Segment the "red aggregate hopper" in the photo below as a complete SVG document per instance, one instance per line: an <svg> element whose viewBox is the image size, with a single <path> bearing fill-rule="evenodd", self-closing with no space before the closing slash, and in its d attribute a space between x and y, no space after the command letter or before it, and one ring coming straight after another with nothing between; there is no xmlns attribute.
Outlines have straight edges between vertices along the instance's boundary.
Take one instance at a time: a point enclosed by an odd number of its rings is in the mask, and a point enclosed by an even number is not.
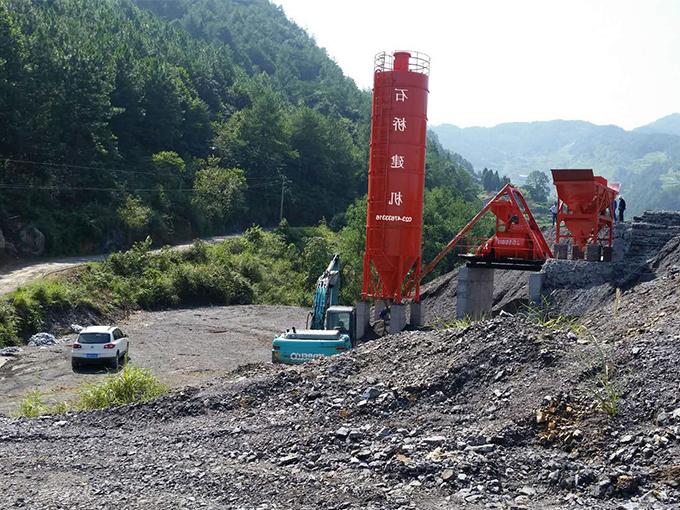
<svg viewBox="0 0 680 510"><path fill-rule="evenodd" d="M583 250L587 244L598 244L611 247L613 239L614 212L612 205L618 194L619 188L618 184L609 183L605 178L594 175L592 169L552 169L553 180L557 190L558 202L556 241L559 245L561 240L571 239L574 245ZM565 233L562 225L567 228Z"/></svg>

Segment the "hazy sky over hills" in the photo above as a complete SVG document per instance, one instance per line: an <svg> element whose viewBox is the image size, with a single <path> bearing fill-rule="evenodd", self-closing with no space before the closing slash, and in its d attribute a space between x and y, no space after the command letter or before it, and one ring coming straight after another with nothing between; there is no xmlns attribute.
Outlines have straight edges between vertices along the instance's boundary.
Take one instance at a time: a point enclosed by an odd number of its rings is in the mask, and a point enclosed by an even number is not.
<svg viewBox="0 0 680 510"><path fill-rule="evenodd" d="M371 88L373 55L381 50L412 49L428 53L432 59L429 117L432 124L448 122L463 126L489 126L504 122L557 119L583 119L599 124L616 124L628 129L642 125L680 109L680 0L446 0L345 0L338 2L323 0L274 0L299 25L308 31L362 88Z"/></svg>

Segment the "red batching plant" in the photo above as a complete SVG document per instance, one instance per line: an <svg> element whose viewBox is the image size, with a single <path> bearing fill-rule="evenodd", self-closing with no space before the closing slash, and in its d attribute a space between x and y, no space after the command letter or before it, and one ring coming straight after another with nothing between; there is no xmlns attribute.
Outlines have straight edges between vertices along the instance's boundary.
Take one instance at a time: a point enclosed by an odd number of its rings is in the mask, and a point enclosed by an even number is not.
<svg viewBox="0 0 680 510"><path fill-rule="evenodd" d="M416 303L419 299L419 285L415 285L414 295L404 295L403 290L406 277L420 281L423 199L424 185L428 87L430 60L425 54L397 50L394 54L380 53L375 57L371 137L369 167L366 233L366 249L364 259L362 299L373 298L399 303L406 297L412 297Z"/></svg>
<svg viewBox="0 0 680 510"><path fill-rule="evenodd" d="M613 239L614 214L613 203L619 193L619 185L615 183L610 183L603 177L594 175L592 169L552 169L553 180L557 190L558 206L556 236L556 244L560 245L564 241L571 241L573 245L572 258L582 258L587 245L591 245L596 254L602 247L607 248L605 259L610 259ZM557 254L558 258L566 258L566 251ZM562 224L567 229L565 234Z"/></svg>

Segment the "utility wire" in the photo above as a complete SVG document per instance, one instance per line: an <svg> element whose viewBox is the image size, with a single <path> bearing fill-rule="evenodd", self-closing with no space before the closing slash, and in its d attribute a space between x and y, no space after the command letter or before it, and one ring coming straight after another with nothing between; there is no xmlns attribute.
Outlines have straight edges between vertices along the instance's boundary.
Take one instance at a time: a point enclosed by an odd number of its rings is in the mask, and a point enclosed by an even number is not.
<svg viewBox="0 0 680 510"><path fill-rule="evenodd" d="M159 188L130 188L98 187L79 186L75 187L51 186L41 186L0 184L0 189L11 190L24 190L47 191L90 191L113 192L156 192L161 191ZM279 182L264 183L247 187L242 191L249 192L255 192L268 189L278 189ZM163 188L162 191L166 192L183 192L190 193L196 191L200 191L193 188Z"/></svg>
<svg viewBox="0 0 680 510"><path fill-rule="evenodd" d="M56 168L101 171L133 174L158 176L161 172L153 171L149 171L129 170L117 168L105 167L99 167L61 163L43 162L28 160L22 160L3 157L0 156L0 161L39 166L55 167ZM245 180L258 181L268 181L280 183L280 179L278 176L272 177L253 177L245 176Z"/></svg>

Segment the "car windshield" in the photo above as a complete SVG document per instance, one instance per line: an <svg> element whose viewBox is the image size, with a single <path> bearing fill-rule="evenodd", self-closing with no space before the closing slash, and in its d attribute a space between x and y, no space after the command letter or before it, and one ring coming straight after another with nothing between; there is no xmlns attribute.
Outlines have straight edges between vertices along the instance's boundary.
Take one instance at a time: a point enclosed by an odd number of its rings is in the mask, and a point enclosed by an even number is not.
<svg viewBox="0 0 680 510"><path fill-rule="evenodd" d="M329 330L336 329L344 333L348 333L350 325L350 313L347 312L343 313L335 313L327 315L327 329Z"/></svg>
<svg viewBox="0 0 680 510"><path fill-rule="evenodd" d="M102 344L110 342L110 335L107 333L81 333L78 339L79 343L86 344Z"/></svg>

